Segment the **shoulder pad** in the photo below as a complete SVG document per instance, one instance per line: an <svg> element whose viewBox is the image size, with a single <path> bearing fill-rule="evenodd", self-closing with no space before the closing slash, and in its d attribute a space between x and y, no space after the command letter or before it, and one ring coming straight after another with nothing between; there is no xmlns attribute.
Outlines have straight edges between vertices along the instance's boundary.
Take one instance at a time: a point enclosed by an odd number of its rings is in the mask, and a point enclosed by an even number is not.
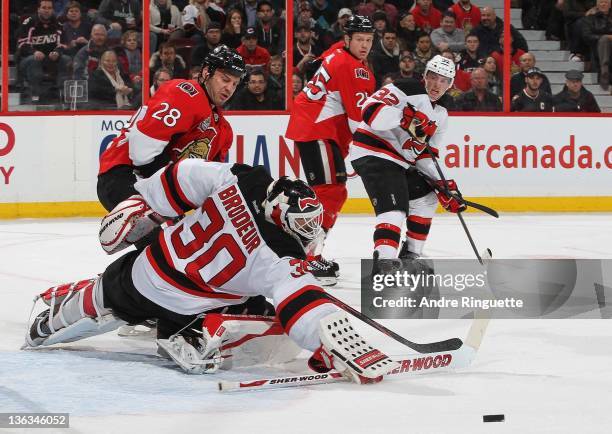
<svg viewBox="0 0 612 434"><path fill-rule="evenodd" d="M401 79L394 82L395 87L396 87L400 90L407 96L426 94L425 86L420 81L413 78L409 78L407 79Z"/></svg>

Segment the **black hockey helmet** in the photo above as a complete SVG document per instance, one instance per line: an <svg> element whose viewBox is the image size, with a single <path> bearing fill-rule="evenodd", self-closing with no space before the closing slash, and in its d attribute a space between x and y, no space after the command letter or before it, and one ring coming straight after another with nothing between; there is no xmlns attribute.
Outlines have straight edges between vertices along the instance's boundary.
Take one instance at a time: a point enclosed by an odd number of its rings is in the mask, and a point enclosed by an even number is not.
<svg viewBox="0 0 612 434"><path fill-rule="evenodd" d="M315 193L306 183L301 180L284 176L268 185L266 198L262 205L264 209L266 220L274 224L301 242L302 246L306 248L322 232L323 208Z"/></svg>
<svg viewBox="0 0 612 434"><path fill-rule="evenodd" d="M211 76L213 75L216 69L221 69L230 74L242 79L246 74L246 67L243 58L235 51L225 45L219 45L207 54L202 64L202 68L207 67Z"/></svg>
<svg viewBox="0 0 612 434"><path fill-rule="evenodd" d="M375 30L372 21L367 17L359 15L354 15L349 17L344 27L345 33L350 36L354 33L374 33Z"/></svg>

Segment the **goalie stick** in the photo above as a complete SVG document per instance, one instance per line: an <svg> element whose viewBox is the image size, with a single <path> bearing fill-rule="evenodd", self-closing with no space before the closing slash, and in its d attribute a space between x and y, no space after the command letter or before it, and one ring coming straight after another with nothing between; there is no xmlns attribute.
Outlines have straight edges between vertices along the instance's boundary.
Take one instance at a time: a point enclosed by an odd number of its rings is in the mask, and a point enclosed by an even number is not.
<svg viewBox="0 0 612 434"><path fill-rule="evenodd" d="M386 376L427 374L464 368L468 367L474 359L479 348L487 328L489 319L485 317L480 317L475 312L475 318L472 323L464 344L458 349L426 354L412 354L400 357L401 366L387 374ZM350 382L350 379L335 371L331 371L327 373L310 373L301 375L261 379L241 382L224 381L218 382L218 391L223 392L252 391L258 391L317 385L341 382Z"/></svg>

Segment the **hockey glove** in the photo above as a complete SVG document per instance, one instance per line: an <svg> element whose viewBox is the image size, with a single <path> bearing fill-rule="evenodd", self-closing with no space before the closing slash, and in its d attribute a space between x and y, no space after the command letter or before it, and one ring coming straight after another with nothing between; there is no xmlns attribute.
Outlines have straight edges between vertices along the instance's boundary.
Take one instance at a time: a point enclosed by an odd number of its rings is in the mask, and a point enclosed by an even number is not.
<svg viewBox="0 0 612 434"><path fill-rule="evenodd" d="M120 203L108 214L102 219L101 226L99 233L99 238L102 248L109 254L113 254L131 245L142 238L164 222L164 218L152 210L140 195L134 195Z"/></svg>
<svg viewBox="0 0 612 434"><path fill-rule="evenodd" d="M467 207L464 202L460 200L462 197L454 180L451 179L446 181L446 185L442 180L435 181L436 194L439 202L448 212L457 213L464 211ZM449 192L460 199L447 195L444 190L447 188Z"/></svg>
<svg viewBox="0 0 612 434"><path fill-rule="evenodd" d="M409 133L414 140L420 144L424 144L428 142L430 138L434 135L437 129L435 122L431 121L425 113L416 110L415 107L408 103L403 112L403 116L400 122L400 127Z"/></svg>

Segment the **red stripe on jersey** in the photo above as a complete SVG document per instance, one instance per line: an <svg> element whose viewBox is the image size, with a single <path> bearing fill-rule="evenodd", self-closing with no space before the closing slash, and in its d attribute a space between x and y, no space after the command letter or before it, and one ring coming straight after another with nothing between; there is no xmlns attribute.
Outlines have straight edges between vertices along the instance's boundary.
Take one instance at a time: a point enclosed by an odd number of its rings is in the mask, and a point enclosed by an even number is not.
<svg viewBox="0 0 612 434"><path fill-rule="evenodd" d="M182 189L181 188L178 178L178 170L179 164L174 164L172 168L172 176L174 180L175 187L177 195L179 196L182 201L192 209L194 209L199 208L189 200Z"/></svg>
<svg viewBox="0 0 612 434"><path fill-rule="evenodd" d="M294 314L290 320L286 323L285 327L285 331L288 335L291 329L296 322L305 314L315 308L321 305L328 303L333 303L328 299L323 298L312 302L305 306Z"/></svg>
<svg viewBox="0 0 612 434"><path fill-rule="evenodd" d="M401 229L395 225L388 223L380 223L375 226L375 229L385 229L390 230L397 233L401 235Z"/></svg>
<svg viewBox="0 0 612 434"><path fill-rule="evenodd" d="M324 291L320 288L314 285L307 285L298 290L291 294L286 298L276 307L276 311L279 312L283 310L290 301L298 297L305 292L309 290L313 290L322 292Z"/></svg>
<svg viewBox="0 0 612 434"><path fill-rule="evenodd" d="M408 218L409 221L425 225L431 225L432 219L433 218L428 218L415 215L409 215Z"/></svg>
<svg viewBox="0 0 612 434"><path fill-rule="evenodd" d="M220 348L221 351L227 350L241 345L250 340L260 337L274 335L280 335L284 333L284 330L281 325L277 321L267 330L261 334L249 334L238 340L229 344L225 345Z"/></svg>
<svg viewBox="0 0 612 434"><path fill-rule="evenodd" d="M184 213L184 212L176 202L173 197L171 189L164 174L160 177L163 189L166 197L170 205L175 212L179 215L185 214Z"/></svg>
<svg viewBox="0 0 612 434"><path fill-rule="evenodd" d="M392 247L397 249L399 247L399 243L393 240L389 239L380 239L375 241L375 248L384 245Z"/></svg>
<svg viewBox="0 0 612 434"><path fill-rule="evenodd" d="M385 104L379 103L379 106L375 109L370 118L368 122L369 125L373 124L372 123L380 112L385 106Z"/></svg>
<svg viewBox="0 0 612 434"><path fill-rule="evenodd" d="M380 137L379 137L371 132L360 128L359 128L355 131L361 133L368 136L374 140L379 142L387 147L393 152L397 152L391 143Z"/></svg>
<svg viewBox="0 0 612 434"><path fill-rule="evenodd" d="M427 239L427 234L421 234L410 231L407 231L407 236L414 239L424 241Z"/></svg>

